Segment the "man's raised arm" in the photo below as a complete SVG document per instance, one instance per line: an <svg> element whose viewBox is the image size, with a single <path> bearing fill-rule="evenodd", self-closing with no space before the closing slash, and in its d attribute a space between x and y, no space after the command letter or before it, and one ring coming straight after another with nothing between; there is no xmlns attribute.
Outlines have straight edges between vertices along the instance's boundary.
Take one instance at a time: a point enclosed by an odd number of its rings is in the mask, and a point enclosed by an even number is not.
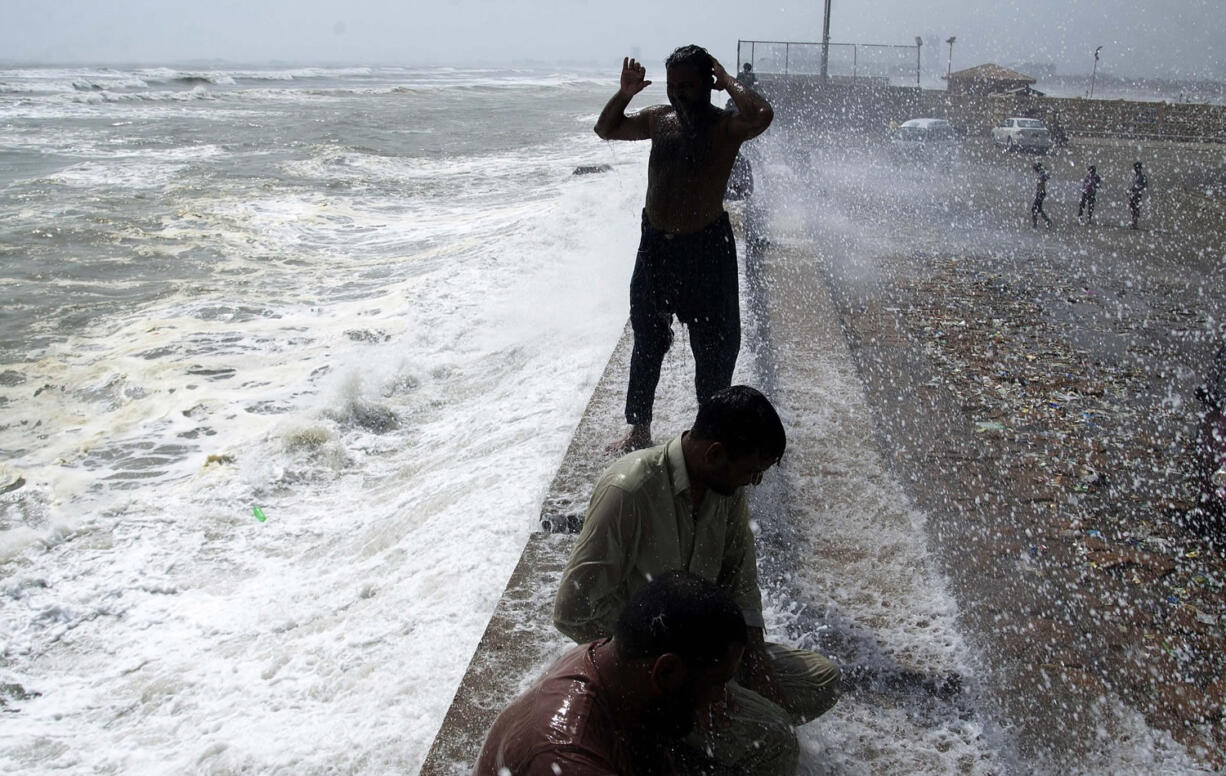
<svg viewBox="0 0 1226 776"><path fill-rule="evenodd" d="M644 110L627 117L625 110L633 97L652 82L645 80L645 68L633 59L624 57L619 90L609 101L601 113L594 128L597 135L606 140L641 140L650 138L650 127L651 113Z"/></svg>
<svg viewBox="0 0 1226 776"><path fill-rule="evenodd" d="M726 72L720 63L712 57L712 66L715 88L727 91L739 111L729 119L728 126L729 131L736 139L743 141L755 137L765 131L773 121L773 110L765 98L747 87Z"/></svg>

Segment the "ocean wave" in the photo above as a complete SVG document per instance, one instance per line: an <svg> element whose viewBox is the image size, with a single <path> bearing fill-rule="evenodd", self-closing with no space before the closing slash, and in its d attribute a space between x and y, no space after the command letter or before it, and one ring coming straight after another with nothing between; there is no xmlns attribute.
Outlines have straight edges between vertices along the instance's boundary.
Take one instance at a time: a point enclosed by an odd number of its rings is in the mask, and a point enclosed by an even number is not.
<svg viewBox="0 0 1226 776"><path fill-rule="evenodd" d="M214 70L182 70L167 68L157 68L134 71L137 75L148 80L163 83L210 83L216 85L235 85L241 81L268 81L285 82L324 79L339 79L370 76L376 74L376 69L369 67L319 67L303 66L282 68L230 68Z"/></svg>
<svg viewBox="0 0 1226 776"><path fill-rule="evenodd" d="M217 156L223 153L219 147L210 145L172 149L148 149L137 151L128 150L112 152L104 159L93 159L61 169L40 179L45 182L84 189L102 188L159 189L170 184L190 163Z"/></svg>
<svg viewBox="0 0 1226 776"><path fill-rule="evenodd" d="M230 73L223 71L186 71L167 68L155 68L148 70L139 70L135 72L145 80L151 83L215 84L213 85L233 85L236 81Z"/></svg>
<svg viewBox="0 0 1226 776"><path fill-rule="evenodd" d="M330 68L322 67L302 67L283 70L240 70L233 73L235 79L254 80L300 80L330 78L343 78L363 76L369 76L376 73L375 68L365 67Z"/></svg>
<svg viewBox="0 0 1226 776"><path fill-rule="evenodd" d="M608 78L581 78L570 75L538 75L531 77L518 76L497 78L470 78L465 80L441 81L423 81L404 84L400 88L424 91L457 91L463 93L496 93L510 91L565 91L590 88L595 85L609 84Z"/></svg>
<svg viewBox="0 0 1226 776"><path fill-rule="evenodd" d="M548 178L551 172L568 173L574 168L570 163L574 150L569 140L500 152L449 156L439 159L399 156L360 147L318 146L310 157L286 162L281 167L288 175L319 181L345 183L354 186L389 185L421 187L423 192L450 188L454 196L474 196L501 191L510 181Z"/></svg>
<svg viewBox="0 0 1226 776"><path fill-rule="evenodd" d="M183 91L121 92L106 90L83 92L78 92L71 97L72 102L87 104L156 102L182 102L200 100L213 100L217 97L203 85L198 85L191 89Z"/></svg>
<svg viewBox="0 0 1226 776"><path fill-rule="evenodd" d="M132 72L103 69L32 69L28 70L0 70L0 93L70 93L76 91L86 91L148 88L149 84L143 77Z"/></svg>
<svg viewBox="0 0 1226 776"><path fill-rule="evenodd" d="M302 66L273 68L229 67L210 69L159 67L123 69L95 68L33 68L0 70L0 94L47 95L62 94L77 95L108 94L104 101L116 101L115 94L159 94L171 89L190 90L197 87L222 87L226 93L265 99L276 89L261 88L261 84L280 84L285 93L291 95L304 93L319 97L342 97L425 91L429 92L488 93L510 90L566 90L587 88L608 81L606 77L567 71L384 67L320 67ZM153 95L154 100L167 98Z"/></svg>
<svg viewBox="0 0 1226 776"><path fill-rule="evenodd" d="M0 94L21 94L34 93L42 90L35 88L32 84L18 83L13 83L0 81ZM68 87L71 88L71 83Z"/></svg>

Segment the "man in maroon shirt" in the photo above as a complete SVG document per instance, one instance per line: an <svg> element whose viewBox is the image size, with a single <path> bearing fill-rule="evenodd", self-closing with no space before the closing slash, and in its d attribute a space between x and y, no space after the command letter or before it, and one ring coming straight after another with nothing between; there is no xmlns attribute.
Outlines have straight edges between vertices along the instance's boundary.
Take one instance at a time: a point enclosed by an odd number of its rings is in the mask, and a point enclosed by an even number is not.
<svg viewBox="0 0 1226 776"><path fill-rule="evenodd" d="M619 619L613 637L575 647L558 660L537 683L505 709L492 726L473 772L477 776L655 776L675 773L674 760L680 740L693 729L698 713L723 697L725 683L735 674L747 640L742 612L717 586L687 571L673 571L657 577L634 596Z"/></svg>

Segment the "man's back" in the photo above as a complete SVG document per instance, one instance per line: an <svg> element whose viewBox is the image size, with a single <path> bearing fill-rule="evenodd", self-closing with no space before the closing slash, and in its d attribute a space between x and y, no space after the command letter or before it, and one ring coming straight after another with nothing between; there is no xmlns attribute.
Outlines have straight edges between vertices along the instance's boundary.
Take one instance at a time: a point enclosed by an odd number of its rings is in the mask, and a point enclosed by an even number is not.
<svg viewBox="0 0 1226 776"><path fill-rule="evenodd" d="M618 735L607 699L608 689L603 686L591 656L592 644L585 644L572 649L556 662L540 680L502 712L491 729L472 776L574 776L601 776L632 773L628 744Z"/></svg>
<svg viewBox="0 0 1226 776"><path fill-rule="evenodd" d="M613 624L628 600L651 578L669 570L684 569L718 584L742 609L748 624L761 628L761 599L758 587L754 541L749 527L747 497L741 488L727 497L709 492L696 514L693 509L681 440L679 436L668 443L626 455L608 469L594 489L583 530L564 571L555 602L554 621L559 630L578 642L610 635Z"/></svg>

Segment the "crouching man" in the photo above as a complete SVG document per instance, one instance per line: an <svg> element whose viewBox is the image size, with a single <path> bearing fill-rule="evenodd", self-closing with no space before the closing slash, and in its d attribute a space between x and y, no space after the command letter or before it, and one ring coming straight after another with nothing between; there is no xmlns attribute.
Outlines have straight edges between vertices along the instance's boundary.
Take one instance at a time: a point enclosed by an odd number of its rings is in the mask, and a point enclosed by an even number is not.
<svg viewBox="0 0 1226 776"><path fill-rule="evenodd" d="M579 643L609 635L628 600L653 578L672 570L685 569L718 585L742 610L749 638L736 682L729 685L729 701L710 710L711 729L693 733L687 741L723 765L750 774L792 774L797 767L798 747L793 726L816 718L834 705L840 693L840 670L825 656L765 642L754 538L750 529L745 486L759 484L765 471L778 462L786 446L785 432L775 409L760 392L744 385L718 391L701 406L692 428L664 445L634 452L616 461L599 481L592 495L583 529L565 569L555 601L554 620L559 630Z"/></svg>
<svg viewBox="0 0 1226 776"><path fill-rule="evenodd" d="M639 590L620 615L611 638L575 647L552 666L537 683L502 712L490 730L473 776L650 776L676 773L676 746L694 727L697 713L725 695L725 686L736 670L747 641L742 612L717 586L689 572L674 572L660 576Z"/></svg>

